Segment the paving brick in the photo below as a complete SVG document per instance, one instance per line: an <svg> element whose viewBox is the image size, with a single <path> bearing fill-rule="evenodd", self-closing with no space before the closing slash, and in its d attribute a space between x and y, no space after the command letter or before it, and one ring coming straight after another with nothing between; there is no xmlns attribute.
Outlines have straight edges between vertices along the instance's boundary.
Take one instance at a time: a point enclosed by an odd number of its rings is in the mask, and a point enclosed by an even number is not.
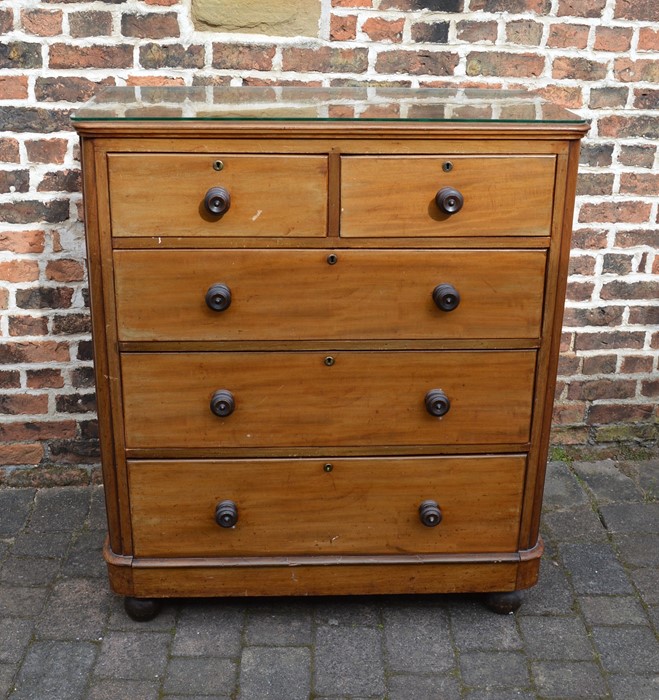
<svg viewBox="0 0 659 700"><path fill-rule="evenodd" d="M33 502L36 491L33 489L8 489L4 490L0 490L0 536L9 535L13 535L20 531L27 521Z"/></svg>
<svg viewBox="0 0 659 700"><path fill-rule="evenodd" d="M236 663L230 659L212 658L188 658L178 657L171 660L168 666L164 684L165 693L209 695L220 698L229 698L235 690L237 667Z"/></svg>
<svg viewBox="0 0 659 700"><path fill-rule="evenodd" d="M33 643L29 649L15 683L16 691L11 695L12 700L82 700L86 693L89 672L94 662L97 650L95 645L85 642L53 641L46 641Z"/></svg>
<svg viewBox="0 0 659 700"><path fill-rule="evenodd" d="M62 574L73 577L82 576L107 578L107 571L102 552L103 543L106 535L101 531L92 531L90 532L82 532L74 541L62 566Z"/></svg>
<svg viewBox="0 0 659 700"><path fill-rule="evenodd" d="M311 656L309 648L293 647L280 648L253 647L244 649L241 660L240 683L240 691L238 696L239 700L251 700L255 698L262 700L307 700L310 694L311 678Z"/></svg>
<svg viewBox="0 0 659 700"><path fill-rule="evenodd" d="M12 618L3 618L0 627L0 663L17 663L22 659L31 638L34 622L28 619Z"/></svg>
<svg viewBox="0 0 659 700"><path fill-rule="evenodd" d="M29 531L20 533L16 536L12 550L13 554L24 556L37 556L51 558L60 558L65 554L70 544L72 537L72 532L38 533Z"/></svg>
<svg viewBox="0 0 659 700"><path fill-rule="evenodd" d="M623 594L632 592L631 586L624 570L617 560L613 551L608 545L590 544L566 544L559 547L564 563L570 571L575 591L579 594Z"/></svg>
<svg viewBox="0 0 659 700"><path fill-rule="evenodd" d="M572 698L602 698L606 696L607 690L605 681L597 665L591 662L569 662L544 661L532 663L532 673L538 690L542 696Z"/></svg>
<svg viewBox="0 0 659 700"><path fill-rule="evenodd" d="M244 607L231 602L224 604L214 604L191 602L181 610L176 627L174 640L172 646L172 654L184 656L209 656L232 657L239 655L245 614Z"/></svg>
<svg viewBox="0 0 659 700"><path fill-rule="evenodd" d="M115 680L101 680L95 682L93 686L90 690L86 700L121 700L124 698L132 700L156 700L159 696L160 683L147 681Z"/></svg>
<svg viewBox="0 0 659 700"><path fill-rule="evenodd" d="M171 638L169 634L145 631L140 633L130 632L109 632L102 641L98 661L94 670L95 675L101 678L127 679L138 680L153 680L162 676L166 665L169 646Z"/></svg>
<svg viewBox="0 0 659 700"><path fill-rule="evenodd" d="M599 503L605 503L625 501L635 501L640 499L641 493L631 478L620 471L612 460L595 462L576 462L571 466L574 470L585 482Z"/></svg>
<svg viewBox="0 0 659 700"><path fill-rule="evenodd" d="M459 664L463 681L467 686L491 689L508 687L521 688L527 688L530 682L526 659L521 653L513 652L469 652L460 655Z"/></svg>
<svg viewBox="0 0 659 700"><path fill-rule="evenodd" d="M102 637L109 609L111 594L106 586L101 586L89 579L67 579L56 584L46 607L38 621L36 632L38 638L85 640L95 641Z"/></svg>
<svg viewBox="0 0 659 700"><path fill-rule="evenodd" d="M51 582L56 576L60 566L60 561L56 559L49 559L38 557L26 557L10 556L4 563L0 575L0 583L4 583L19 586L42 586Z"/></svg>
<svg viewBox="0 0 659 700"><path fill-rule="evenodd" d="M256 645L302 645L311 643L312 602L304 600L297 601L275 600L266 603L250 606L247 611L247 617L245 629L245 639L247 644Z"/></svg>
<svg viewBox="0 0 659 700"><path fill-rule="evenodd" d="M394 671L398 671L434 673L451 670L456 665L451 645L448 616L445 610L436 606L420 604L399 605L395 607L383 610L384 624L384 635L387 663L387 667Z"/></svg>
<svg viewBox="0 0 659 700"><path fill-rule="evenodd" d="M499 650L514 650L522 647L522 641L518 632L515 617L511 615L484 615L484 608L480 603L466 602L462 604L457 603L450 609L451 628L456 646L460 652L464 651L494 649Z"/></svg>
<svg viewBox="0 0 659 700"><path fill-rule="evenodd" d="M317 629L316 638L315 675L313 683L313 691L320 695L350 694L367 696L376 695L382 696L385 692L384 669L382 654L382 637L379 631L370 627L321 626Z"/></svg>
<svg viewBox="0 0 659 700"><path fill-rule="evenodd" d="M88 514L90 501L90 494L88 488L53 488L39 490L36 496L34 509L29 524L29 529L39 532L50 532L72 530L80 527L84 522Z"/></svg>
<svg viewBox="0 0 659 700"><path fill-rule="evenodd" d="M382 606L386 606L390 601L389 597L368 598L344 596L338 598L321 598L314 608L314 618L317 624L333 626L339 625L362 626L375 626L381 623L381 616Z"/></svg>
<svg viewBox="0 0 659 700"><path fill-rule="evenodd" d="M18 669L17 665L0 663L0 697L9 697L10 690L13 686L13 681Z"/></svg>
<svg viewBox="0 0 659 700"><path fill-rule="evenodd" d="M124 607L124 600L123 596L117 595L113 595L110 602L110 613L107 624L109 630L125 632L166 632L170 633L175 628L176 624L177 607L169 601L165 600L158 614L154 619L147 622L139 622L131 619L126 613ZM107 582L103 581L98 583L107 587Z"/></svg>
<svg viewBox="0 0 659 700"><path fill-rule="evenodd" d="M620 559L627 564L636 567L659 566L659 534L634 533L625 535L614 535L613 540L618 550Z"/></svg>
<svg viewBox="0 0 659 700"><path fill-rule="evenodd" d="M619 504L602 506L601 510L605 525L612 533L628 533L632 532L645 533L659 532L659 503L639 503L635 504Z"/></svg>
<svg viewBox="0 0 659 700"><path fill-rule="evenodd" d="M509 688L503 691L479 690L469 691L464 697L468 700L536 700L537 696L535 693Z"/></svg>
<svg viewBox="0 0 659 700"><path fill-rule="evenodd" d="M591 625L619 625L623 624L640 625L647 624L647 617L643 608L635 596L584 596L579 599L579 604L585 620Z"/></svg>
<svg viewBox="0 0 659 700"><path fill-rule="evenodd" d="M652 631L647 627L601 627L593 627L592 633L605 670L612 673L655 673L659 667L659 645Z"/></svg>
<svg viewBox="0 0 659 700"><path fill-rule="evenodd" d="M573 612L574 599L564 570L557 562L545 554L541 562L538 584L530 589L524 592L524 601L516 616L556 614L569 614Z"/></svg>
<svg viewBox="0 0 659 700"><path fill-rule="evenodd" d="M550 462L547 467L547 472L545 486L543 504L546 512L557 508L566 508L581 505L588 505L588 498L565 463L561 462Z"/></svg>
<svg viewBox="0 0 659 700"><path fill-rule="evenodd" d="M612 693L612 700L654 700L659 697L659 675L655 674L650 677L633 676L613 674L608 677L609 683Z"/></svg>
<svg viewBox="0 0 659 700"><path fill-rule="evenodd" d="M421 700L427 698L441 698L441 700L459 700L462 696L459 681L452 675L442 675L396 674L388 677L388 692L386 696L388 700Z"/></svg>
<svg viewBox="0 0 659 700"><path fill-rule="evenodd" d="M607 534L597 514L590 506L583 506L577 508L550 512L544 516L543 521L544 527L549 531L552 538L564 542L607 542Z"/></svg>
<svg viewBox="0 0 659 700"><path fill-rule="evenodd" d="M6 617L15 617L28 618L37 617L41 612L48 592L47 588L25 587L5 585L0 585L0 621Z"/></svg>
<svg viewBox="0 0 659 700"><path fill-rule="evenodd" d="M90 505L87 522L87 528L94 530L100 530L105 531L107 528L107 519L105 503L105 495L102 487L94 487L91 494Z"/></svg>
<svg viewBox="0 0 659 700"><path fill-rule="evenodd" d="M580 618L558 617L525 617L520 620L520 626L525 643L525 649L530 658L548 660L560 659L567 660L593 660L593 650L583 623Z"/></svg>
<svg viewBox="0 0 659 700"><path fill-rule="evenodd" d="M635 585L638 589L641 595L642 600L648 605L659 605L659 568L648 568L646 569L641 569L631 572L631 577Z"/></svg>

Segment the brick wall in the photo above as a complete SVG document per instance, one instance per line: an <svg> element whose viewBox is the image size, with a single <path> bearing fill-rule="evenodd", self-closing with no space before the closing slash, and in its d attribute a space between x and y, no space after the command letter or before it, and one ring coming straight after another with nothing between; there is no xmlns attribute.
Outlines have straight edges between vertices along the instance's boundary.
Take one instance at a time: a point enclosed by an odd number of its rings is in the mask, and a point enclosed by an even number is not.
<svg viewBox="0 0 659 700"><path fill-rule="evenodd" d="M284 84L338 85L367 82L417 87L455 85L531 88L593 120L592 129L584 145L575 222L574 245L556 411L555 445L599 445L614 451L620 441L650 444L656 425L659 341L658 228L659 158L657 154L659 77L659 3L655 0L323 0L318 38L195 32L186 0L97 0L92 2L0 0L0 344L0 483L85 481L98 461L82 224L78 145L67 116L103 84Z"/></svg>

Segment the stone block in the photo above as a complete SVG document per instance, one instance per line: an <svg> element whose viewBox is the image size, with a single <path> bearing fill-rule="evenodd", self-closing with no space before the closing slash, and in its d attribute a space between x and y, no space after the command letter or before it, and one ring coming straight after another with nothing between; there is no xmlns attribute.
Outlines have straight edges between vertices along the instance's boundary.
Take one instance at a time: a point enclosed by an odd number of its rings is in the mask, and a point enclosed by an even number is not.
<svg viewBox="0 0 659 700"><path fill-rule="evenodd" d="M308 648L296 647L271 648L267 647L251 647L245 649L242 655L241 663L239 700L251 700L255 698L262 700L278 700L283 697L289 700L307 700L310 696L311 674L311 656Z"/></svg>
<svg viewBox="0 0 659 700"><path fill-rule="evenodd" d="M578 663L570 662L538 662L531 665L536 685L542 696L573 698L602 698L606 696L607 692L605 681L596 664L591 662Z"/></svg>
<svg viewBox="0 0 659 700"><path fill-rule="evenodd" d="M172 659L169 663L164 684L165 693L180 694L195 694L209 696L216 698L232 698L235 690L236 672L236 664L233 660L214 658L187 658L179 657Z"/></svg>

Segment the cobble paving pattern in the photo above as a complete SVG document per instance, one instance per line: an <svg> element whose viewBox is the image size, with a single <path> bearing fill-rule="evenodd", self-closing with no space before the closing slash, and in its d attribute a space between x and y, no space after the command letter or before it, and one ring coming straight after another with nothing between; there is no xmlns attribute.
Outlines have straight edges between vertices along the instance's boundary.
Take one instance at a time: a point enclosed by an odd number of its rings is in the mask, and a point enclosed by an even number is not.
<svg viewBox="0 0 659 700"><path fill-rule="evenodd" d="M659 700L659 502L659 460L638 462L550 462L542 527L546 546L538 585L527 593L521 609L514 615L497 615L487 610L477 596L401 596L167 601L156 619L141 624L126 617L122 599L109 592L101 551L105 533L102 486L0 489L0 697L9 700L498 700Z"/></svg>

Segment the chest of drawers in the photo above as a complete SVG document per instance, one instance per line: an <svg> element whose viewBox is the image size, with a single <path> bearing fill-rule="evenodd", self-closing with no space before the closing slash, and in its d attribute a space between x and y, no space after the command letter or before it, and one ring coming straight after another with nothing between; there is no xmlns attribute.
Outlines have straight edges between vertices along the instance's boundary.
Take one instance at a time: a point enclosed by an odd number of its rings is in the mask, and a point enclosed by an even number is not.
<svg viewBox="0 0 659 700"><path fill-rule="evenodd" d="M579 118L523 94L395 90L198 89L156 90L124 88L107 91L74 117L82 139L86 224L99 418L109 529L105 552L112 588L126 597L127 612L138 619L153 616L162 597L484 592L492 606L507 611L520 605L519 591L535 584L542 547L538 532L561 325L579 142L587 127Z"/></svg>

